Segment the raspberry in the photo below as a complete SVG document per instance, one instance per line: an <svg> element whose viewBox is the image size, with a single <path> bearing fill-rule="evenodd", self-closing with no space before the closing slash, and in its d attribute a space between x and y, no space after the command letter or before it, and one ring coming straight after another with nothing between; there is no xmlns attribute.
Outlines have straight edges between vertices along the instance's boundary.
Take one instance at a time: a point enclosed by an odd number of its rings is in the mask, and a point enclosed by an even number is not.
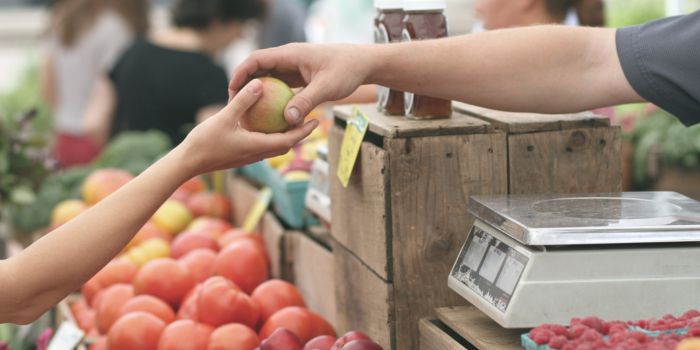
<svg viewBox="0 0 700 350"><path fill-rule="evenodd" d="M586 330L590 329L590 328L582 324L575 324L568 329L568 335L569 339L576 339L580 337Z"/></svg>
<svg viewBox="0 0 700 350"><path fill-rule="evenodd" d="M546 329L550 330L555 333L553 334L560 335L564 335L564 336L568 335L568 332L566 327L562 325L554 324L546 324L541 326L542 327Z"/></svg>
<svg viewBox="0 0 700 350"><path fill-rule="evenodd" d="M555 336L551 338L548 344L550 348L558 350L563 348L563 347L568 341L567 337L563 335L555 335Z"/></svg>
<svg viewBox="0 0 700 350"><path fill-rule="evenodd" d="M599 332L601 332L604 321L601 319L597 317L587 317L582 320L582 324L583 324Z"/></svg>
<svg viewBox="0 0 700 350"><path fill-rule="evenodd" d="M648 341L649 339L649 337L645 334L641 332L633 331L635 332L630 332L628 335L628 340L631 339L633 339L640 343L644 343Z"/></svg>
<svg viewBox="0 0 700 350"><path fill-rule="evenodd" d="M555 334L550 330L541 328L537 328L530 331L529 335L532 340L539 345L543 345L548 343L553 336L554 338Z"/></svg>
<svg viewBox="0 0 700 350"><path fill-rule="evenodd" d="M588 329L581 335L580 339L584 341L593 342L594 342L598 340L602 340L602 335L593 329Z"/></svg>
<svg viewBox="0 0 700 350"><path fill-rule="evenodd" d="M696 326L692 328L689 328L688 333L687 333L689 337L700 337L700 327Z"/></svg>
<svg viewBox="0 0 700 350"><path fill-rule="evenodd" d="M627 332L628 330L627 326L623 323L612 323L609 325L609 329L607 335L609 335L622 332Z"/></svg>
<svg viewBox="0 0 700 350"><path fill-rule="evenodd" d="M687 320L690 319L700 316L700 311L696 310L692 309L694 310L690 310L684 313L681 317L682 318Z"/></svg>

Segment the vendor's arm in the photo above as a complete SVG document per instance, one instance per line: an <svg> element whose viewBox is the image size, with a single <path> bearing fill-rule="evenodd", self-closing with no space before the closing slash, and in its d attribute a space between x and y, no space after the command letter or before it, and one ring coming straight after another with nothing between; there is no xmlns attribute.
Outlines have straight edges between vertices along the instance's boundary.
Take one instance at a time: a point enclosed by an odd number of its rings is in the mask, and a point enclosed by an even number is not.
<svg viewBox="0 0 700 350"><path fill-rule="evenodd" d="M110 196L74 219L40 239L17 256L0 262L0 323L26 323L32 321L77 288L92 276L117 254L178 186L188 179L198 174L242 165L287 152L289 148L309 134L317 124L315 120L301 127L284 133L267 135L243 130L238 123L239 118L258 98L261 92L261 83L255 80L242 89L224 109L195 128L180 145L144 172Z"/></svg>

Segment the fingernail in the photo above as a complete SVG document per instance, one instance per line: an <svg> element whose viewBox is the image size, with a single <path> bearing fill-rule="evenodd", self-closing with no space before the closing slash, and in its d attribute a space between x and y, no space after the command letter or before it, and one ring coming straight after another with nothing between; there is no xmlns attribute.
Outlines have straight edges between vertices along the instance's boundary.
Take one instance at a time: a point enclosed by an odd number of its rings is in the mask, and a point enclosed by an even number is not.
<svg viewBox="0 0 700 350"><path fill-rule="evenodd" d="M255 79L248 83L248 91L255 94L259 93L262 89L262 84L260 80L259 79Z"/></svg>
<svg viewBox="0 0 700 350"><path fill-rule="evenodd" d="M288 113L291 118L293 122L297 123L300 121L301 117L298 108L294 107L290 107L288 111Z"/></svg>

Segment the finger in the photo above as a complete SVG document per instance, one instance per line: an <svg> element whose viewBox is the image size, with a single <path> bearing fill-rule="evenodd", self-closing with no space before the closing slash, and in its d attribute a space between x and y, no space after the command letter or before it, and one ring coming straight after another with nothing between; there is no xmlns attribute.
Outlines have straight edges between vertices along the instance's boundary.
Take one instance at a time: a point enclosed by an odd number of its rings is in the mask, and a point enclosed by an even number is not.
<svg viewBox="0 0 700 350"><path fill-rule="evenodd" d="M290 125L298 125L302 122L304 117L311 113L312 110L321 103L329 101L329 97L332 92L330 89L326 79L320 77L313 80L300 92L293 97L287 105L285 112L285 118Z"/></svg>
<svg viewBox="0 0 700 350"><path fill-rule="evenodd" d="M262 81L255 79L248 83L245 87L238 92L222 111L224 113L228 115L238 116L246 112L259 99L262 94Z"/></svg>
<svg viewBox="0 0 700 350"><path fill-rule="evenodd" d="M281 72L290 71L298 71L298 66L294 46L286 45L285 46L255 51L249 57L236 67L231 76L231 80L229 84L229 93L230 97L234 96L239 89L244 86L247 81L252 77L261 72L268 72L277 71Z"/></svg>
<svg viewBox="0 0 700 350"><path fill-rule="evenodd" d="M266 134L253 133L257 139L253 141L260 145L260 149L265 153L277 153L281 152L284 153L306 137L319 125L318 120L311 120L303 125L290 130L284 133Z"/></svg>

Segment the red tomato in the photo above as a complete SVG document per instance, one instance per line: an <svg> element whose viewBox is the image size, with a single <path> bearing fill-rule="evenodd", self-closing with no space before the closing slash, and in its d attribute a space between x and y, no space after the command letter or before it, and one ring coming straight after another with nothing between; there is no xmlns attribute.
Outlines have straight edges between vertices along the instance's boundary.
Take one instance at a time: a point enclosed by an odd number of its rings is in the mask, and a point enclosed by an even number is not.
<svg viewBox="0 0 700 350"><path fill-rule="evenodd" d="M142 312L134 312L123 316L116 321L114 325L110 330L108 336L108 349L146 350L157 350L159 339L166 326L165 322L150 313Z"/></svg>
<svg viewBox="0 0 700 350"><path fill-rule="evenodd" d="M216 241L207 234L193 231L185 231L177 236L173 241L171 247L171 256L176 259L181 257L194 250L199 249L208 249L218 253L219 247Z"/></svg>
<svg viewBox="0 0 700 350"><path fill-rule="evenodd" d="M81 287L81 292L86 299L89 305L94 308L95 306L95 298L102 289L102 285L101 287L97 274L89 280Z"/></svg>
<svg viewBox="0 0 700 350"><path fill-rule="evenodd" d="M214 276L203 283L197 301L198 321L217 327L229 323L240 323L250 327L255 327L259 319L259 312L255 304L250 297L243 292L235 285L226 279L218 276Z"/></svg>
<svg viewBox="0 0 700 350"><path fill-rule="evenodd" d="M268 263L266 254L257 244L249 240L239 240L232 243L219 253L216 261L215 270L216 274L227 278L233 282L238 286L246 293L250 294L259 285L269 278L268 271Z"/></svg>
<svg viewBox="0 0 700 350"><path fill-rule="evenodd" d="M100 336L89 346L88 350L108 350L108 341L106 336Z"/></svg>
<svg viewBox="0 0 700 350"><path fill-rule="evenodd" d="M134 296L134 290L131 285L123 284L116 284L104 290L98 298L95 309L96 309L96 323L100 334L106 334L120 315L121 309L126 302Z"/></svg>
<svg viewBox="0 0 700 350"><path fill-rule="evenodd" d="M250 328L241 324L227 324L216 329L211 335L207 349L208 350L255 350L260 345L260 341L256 333Z"/></svg>
<svg viewBox="0 0 700 350"><path fill-rule="evenodd" d="M139 295L126 302L121 309L121 316L132 312L141 311L150 313L164 321L167 325L175 320L175 314L172 308L165 302L151 295Z"/></svg>
<svg viewBox="0 0 700 350"><path fill-rule="evenodd" d="M261 329L259 335L261 339L265 339L270 336L273 332L279 328L285 328L294 333L304 343L318 336L325 335L336 336L335 332L329 324L318 315L304 308L295 306L291 306L283 309L270 316Z"/></svg>
<svg viewBox="0 0 700 350"><path fill-rule="evenodd" d="M191 320L178 320L167 326L161 335L157 350L206 350L209 339L214 329L210 326L205 324L197 323Z"/></svg>
<svg viewBox="0 0 700 350"><path fill-rule="evenodd" d="M104 288L120 283L131 284L138 270L137 265L125 258L117 258L108 263L105 267L96 274L96 277L99 282L101 287Z"/></svg>
<svg viewBox="0 0 700 350"><path fill-rule="evenodd" d="M258 233L254 232L248 232L238 228L234 228L225 232L219 237L217 241L220 248L223 249L233 242L239 239L251 239L258 243L264 251L264 245L262 235Z"/></svg>
<svg viewBox="0 0 700 350"><path fill-rule="evenodd" d="M70 305L71 312L79 328L86 332L92 329L95 325L96 312L89 306L85 298L80 298Z"/></svg>
<svg viewBox="0 0 700 350"><path fill-rule="evenodd" d="M197 320L197 303L199 295L200 290L202 285L198 284L187 294L183 300L183 302L178 310L177 317L179 319L186 319Z"/></svg>
<svg viewBox="0 0 700 350"><path fill-rule="evenodd" d="M231 229L231 225L228 221L217 218L209 217L198 217L188 226L187 230L206 233L212 237L212 238L217 239L225 232Z"/></svg>
<svg viewBox="0 0 700 350"><path fill-rule="evenodd" d="M194 279L188 270L175 260L168 258L164 258L151 261L144 265L137 274L134 280L134 286L136 294L147 294L155 296L175 307L179 305L185 296L195 283Z"/></svg>
<svg viewBox="0 0 700 350"><path fill-rule="evenodd" d="M197 217L204 216L213 217L225 220L230 220L231 212L231 204L228 198L223 194L212 192L200 192L192 195L187 202L187 206L194 216Z"/></svg>
<svg viewBox="0 0 700 350"><path fill-rule="evenodd" d="M188 269L197 283L203 282L214 274L214 270L217 254L209 249L197 249L187 254L178 260L181 265Z"/></svg>
<svg viewBox="0 0 700 350"><path fill-rule="evenodd" d="M252 299L256 302L261 312L261 318L263 322L268 319L271 315L285 307L292 306L296 306L305 307L304 299L296 287L290 283L279 279L273 279L263 283L256 288L251 295Z"/></svg>
<svg viewBox="0 0 700 350"><path fill-rule="evenodd" d="M141 228L127 245L125 249L126 250L139 245L149 240L154 238L158 238L162 239L167 242L169 242L172 240L172 236L168 231L163 230L153 223L149 221Z"/></svg>

